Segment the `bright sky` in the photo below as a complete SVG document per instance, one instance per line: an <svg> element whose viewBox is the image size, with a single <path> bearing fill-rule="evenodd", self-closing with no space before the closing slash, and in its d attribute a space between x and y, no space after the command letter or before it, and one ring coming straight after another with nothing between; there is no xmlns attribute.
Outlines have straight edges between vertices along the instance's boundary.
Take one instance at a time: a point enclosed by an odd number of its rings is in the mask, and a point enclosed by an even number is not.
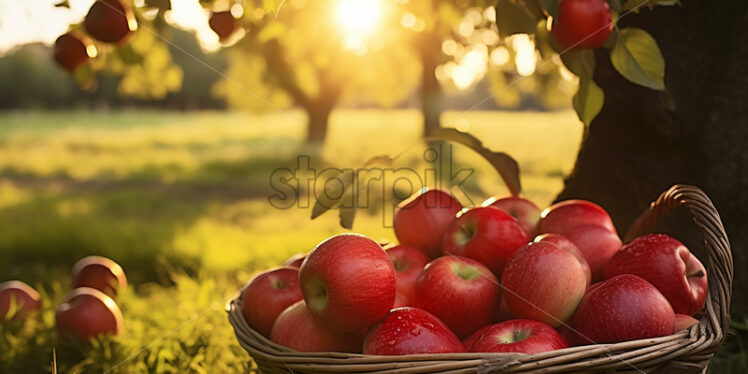
<svg viewBox="0 0 748 374"><path fill-rule="evenodd" d="M67 30L69 24L81 22L94 0L68 0L72 8L55 8L54 4L60 0L0 0L0 54L20 44L42 41L47 44L52 44L56 38ZM181 27L188 30L196 30L200 41L205 48L214 49L217 45L217 37L210 29L207 23L207 16L196 0L172 0L172 18Z"/></svg>

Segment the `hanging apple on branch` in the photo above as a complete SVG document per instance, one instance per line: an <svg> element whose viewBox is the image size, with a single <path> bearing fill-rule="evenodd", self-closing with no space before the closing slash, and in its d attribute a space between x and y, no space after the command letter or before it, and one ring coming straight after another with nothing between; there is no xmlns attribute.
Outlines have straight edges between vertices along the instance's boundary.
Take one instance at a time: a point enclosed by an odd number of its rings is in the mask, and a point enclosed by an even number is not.
<svg viewBox="0 0 748 374"><path fill-rule="evenodd" d="M666 6L679 4L677 0L499 0L496 4L496 21L502 37L518 34L528 34L536 36L536 48L541 52L548 45L559 54L566 68L579 78L579 87L573 99L573 106L582 122L588 126L603 108L604 93L593 79L596 64L594 50L608 48L612 65L626 79L638 85L655 90L664 90L665 61L655 39L644 30L636 28L618 28L618 22L621 18L640 11L643 7Z"/></svg>

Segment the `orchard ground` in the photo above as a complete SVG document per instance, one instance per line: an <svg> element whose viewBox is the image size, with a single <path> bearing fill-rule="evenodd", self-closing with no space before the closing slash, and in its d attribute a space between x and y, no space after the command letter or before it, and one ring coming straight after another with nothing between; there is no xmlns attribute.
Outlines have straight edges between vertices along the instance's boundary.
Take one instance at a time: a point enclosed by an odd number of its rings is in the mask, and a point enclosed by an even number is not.
<svg viewBox="0 0 748 374"><path fill-rule="evenodd" d="M267 200L273 193L268 179L277 168L294 168L299 154L309 155L316 166L359 167L371 156L406 152L396 167L422 168L425 145L418 145L420 116L416 111L334 111L328 141L322 150L302 145L304 124L282 114L256 115L220 112L182 113L138 110L104 113L78 112L0 112L0 275L0 280L20 279L33 285L44 294L44 309L39 318L0 330L0 372L50 373L52 351L55 346L59 373L107 372L120 373L158 372L201 373L246 372L252 368L248 355L237 343L223 308L255 272L278 265L292 254L309 251L319 241L343 231L333 211L311 222L309 208L274 209ZM490 149L506 151L520 162L524 194L541 206L547 206L562 188L563 176L571 171L583 130L572 111L555 112L501 112L445 113L443 123L476 134ZM111 257L125 267L131 286L119 301L125 317L126 331L116 339L95 342L92 347L71 347L57 344L53 327L55 307L69 289L71 264L90 253ZM495 171L470 151L456 145L453 158L458 166L475 170L464 190L478 204L491 195L508 194ZM748 371L748 320L733 322L737 333L710 366L714 373L740 373ZM395 240L392 230L382 226L380 203L357 215L353 230L378 239ZM303 119L303 113L291 112L292 117Z"/></svg>

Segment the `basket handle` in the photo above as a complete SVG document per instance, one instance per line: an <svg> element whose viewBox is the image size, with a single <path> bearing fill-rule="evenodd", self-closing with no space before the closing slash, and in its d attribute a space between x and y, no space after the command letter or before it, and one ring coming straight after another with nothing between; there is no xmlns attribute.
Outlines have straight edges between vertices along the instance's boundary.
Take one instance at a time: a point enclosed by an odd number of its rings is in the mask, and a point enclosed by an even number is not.
<svg viewBox="0 0 748 374"><path fill-rule="evenodd" d="M641 235L654 232L659 222L676 208L681 206L687 208L702 236L708 253L707 269L708 273L708 292L706 302L706 314L702 320L702 326L704 318L708 322L706 328L710 330L718 341L723 342L729 327L730 319L729 315L732 293L732 287L734 271L733 266L733 260L728 238L718 213L712 202L702 190L697 187L679 184L662 193L657 200L651 203L649 207L631 226L626 236L626 243Z"/></svg>

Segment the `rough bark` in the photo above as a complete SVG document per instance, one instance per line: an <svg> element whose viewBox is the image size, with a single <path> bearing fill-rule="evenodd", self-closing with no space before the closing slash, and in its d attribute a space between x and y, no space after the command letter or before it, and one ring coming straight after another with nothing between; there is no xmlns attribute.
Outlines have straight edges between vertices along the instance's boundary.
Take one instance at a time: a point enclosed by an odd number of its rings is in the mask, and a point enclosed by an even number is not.
<svg viewBox="0 0 748 374"><path fill-rule="evenodd" d="M441 53L441 40L439 34L433 33L425 33L416 39L416 46L422 67L422 71L421 84L419 90L421 102L421 109L423 117L423 132L424 136L428 135L435 129L441 127L440 118L443 111L443 94L441 85L436 77L435 72L443 57Z"/></svg>
<svg viewBox="0 0 748 374"><path fill-rule="evenodd" d="M747 292L748 282L748 196L748 66L748 3L741 1L719 2L684 0L681 6L657 8L626 16L620 25L639 27L648 30L658 42L666 61L666 92L655 92L629 83L614 70L605 52L598 51L595 79L606 93L606 102L602 112L586 132L573 173L567 178L565 188L557 199L584 198L599 202L609 210L620 232L624 234L632 222L649 203L670 186L677 183L687 183L699 186L710 196L720 213L729 235L735 260L736 274L732 313L741 315L748 312ZM700 247L701 240L693 236L693 225L682 219L664 230L681 238L692 248ZM705 263L706 257L697 251Z"/></svg>

